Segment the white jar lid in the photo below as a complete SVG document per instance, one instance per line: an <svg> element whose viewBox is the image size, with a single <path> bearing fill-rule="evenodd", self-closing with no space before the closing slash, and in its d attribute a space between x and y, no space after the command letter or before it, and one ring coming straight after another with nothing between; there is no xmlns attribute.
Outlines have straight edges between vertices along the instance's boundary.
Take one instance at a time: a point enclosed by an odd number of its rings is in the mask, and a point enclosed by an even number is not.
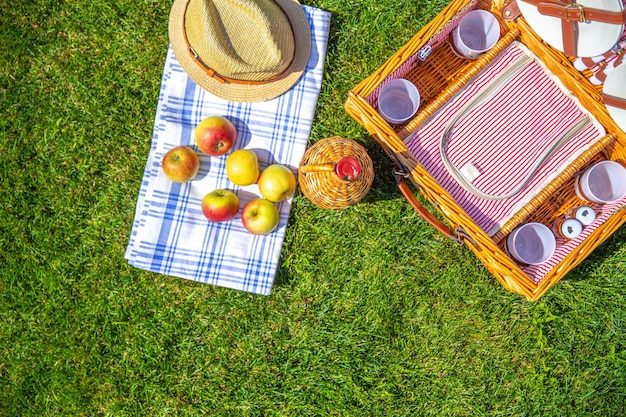
<svg viewBox="0 0 626 417"><path fill-rule="evenodd" d="M567 219L563 221L560 225L559 231L562 236L567 239L573 239L579 236L583 230L583 226L581 222L577 219L571 218L572 219Z"/></svg>
<svg viewBox="0 0 626 417"><path fill-rule="evenodd" d="M587 206L582 206L577 208L574 214L574 218L580 221L580 222L584 227L588 226L593 223L596 219L596 213L591 207Z"/></svg>

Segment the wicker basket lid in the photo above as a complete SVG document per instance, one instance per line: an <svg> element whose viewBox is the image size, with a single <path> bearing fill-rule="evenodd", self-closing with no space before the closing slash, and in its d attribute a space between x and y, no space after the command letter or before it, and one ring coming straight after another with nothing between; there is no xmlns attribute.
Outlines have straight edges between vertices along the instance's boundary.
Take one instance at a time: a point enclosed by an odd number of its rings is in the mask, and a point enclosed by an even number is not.
<svg viewBox="0 0 626 417"><path fill-rule="evenodd" d="M312 202L321 208L336 209L342 209L358 203L369 191L374 178L373 163L364 147L353 140L340 137L332 137L318 141L305 152L298 171L298 177L300 188L305 196ZM350 180L342 178L337 172L337 164L341 159L345 162L358 161L358 167L355 173L360 169L357 176Z"/></svg>

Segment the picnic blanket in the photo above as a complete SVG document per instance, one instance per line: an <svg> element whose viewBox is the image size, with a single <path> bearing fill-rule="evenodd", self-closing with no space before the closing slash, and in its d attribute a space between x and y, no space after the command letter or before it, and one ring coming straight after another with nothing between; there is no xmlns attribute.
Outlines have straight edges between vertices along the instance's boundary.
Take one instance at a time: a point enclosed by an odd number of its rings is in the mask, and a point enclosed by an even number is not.
<svg viewBox="0 0 626 417"><path fill-rule="evenodd" d="M278 203L280 220L277 230L267 235L259 236L248 233L241 223L241 210L233 221L211 224L201 212L201 200L205 194L216 189L225 188L236 192L242 205L260 195L256 186L239 187L229 182L225 172L226 157L234 150L244 148L256 151L262 169L272 163L280 163L291 167L295 172L306 149L323 75L331 13L313 7L302 6L311 27L312 49L310 58L302 78L286 93L270 101L255 103L234 103L217 98L196 85L181 68L169 46L166 58L156 112L151 146L139 191L134 220L125 256L129 263L135 267L162 274L268 296L271 291L279 261L292 199ZM220 157L209 157L199 152L201 167L197 178L187 183L173 183L165 177L161 169L161 159L167 151L178 144L195 147L193 128L208 115L221 115L232 121L238 132L237 144L229 153Z"/></svg>

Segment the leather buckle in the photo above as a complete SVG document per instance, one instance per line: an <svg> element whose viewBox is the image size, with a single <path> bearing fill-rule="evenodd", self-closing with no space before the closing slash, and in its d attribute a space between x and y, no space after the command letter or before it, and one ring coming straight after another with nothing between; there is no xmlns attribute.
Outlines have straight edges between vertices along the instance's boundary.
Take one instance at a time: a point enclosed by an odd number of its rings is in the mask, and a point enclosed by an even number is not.
<svg viewBox="0 0 626 417"><path fill-rule="evenodd" d="M576 22L585 23L586 21L584 10L583 6L577 3L571 3L565 6L565 20L569 22ZM570 16L570 12L572 12L574 16Z"/></svg>

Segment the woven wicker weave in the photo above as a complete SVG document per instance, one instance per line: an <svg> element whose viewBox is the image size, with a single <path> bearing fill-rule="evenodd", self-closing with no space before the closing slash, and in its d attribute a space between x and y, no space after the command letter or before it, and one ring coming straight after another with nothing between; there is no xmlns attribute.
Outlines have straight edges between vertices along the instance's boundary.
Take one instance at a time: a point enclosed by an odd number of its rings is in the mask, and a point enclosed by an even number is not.
<svg viewBox="0 0 626 417"><path fill-rule="evenodd" d="M409 174L409 178L428 202L438 210L451 230L456 231L468 247L507 290L521 294L531 301L536 300L584 259L626 221L626 210L618 210L568 255L537 284L505 253L503 246L506 235L519 224L531 221L550 222L569 208L580 203L573 190L573 176L593 162L603 159L626 161L626 134L613 122L601 100L601 86L593 86L586 77L573 67L571 59L541 41L522 18L510 23L500 19L499 9L504 5L502 0L454 0L436 17L374 73L357 85L349 94L344 107ZM563 171L531 201L508 221L496 236L490 238L417 161L402 141L414 131L458 92L513 40L521 41L542 60L550 72L558 76L562 82L595 117L609 133ZM499 19L502 37L496 46L476 60L465 60L455 56L445 43L433 49L425 62L413 59L434 38L455 23L468 9L478 8L492 11ZM408 65L413 65L404 77L416 83L422 97L422 104L416 116L404 126L390 126L377 112L372 98L383 80Z"/></svg>
<svg viewBox="0 0 626 417"><path fill-rule="evenodd" d="M305 152L298 171L298 178L301 191L311 201L319 207L330 209L342 209L358 203L368 192L374 179L373 163L364 147L352 140L340 137L333 137L320 140L313 145ZM341 178L333 171L334 164L344 157L353 157L358 161L361 167L361 172L359 176L350 182Z"/></svg>

